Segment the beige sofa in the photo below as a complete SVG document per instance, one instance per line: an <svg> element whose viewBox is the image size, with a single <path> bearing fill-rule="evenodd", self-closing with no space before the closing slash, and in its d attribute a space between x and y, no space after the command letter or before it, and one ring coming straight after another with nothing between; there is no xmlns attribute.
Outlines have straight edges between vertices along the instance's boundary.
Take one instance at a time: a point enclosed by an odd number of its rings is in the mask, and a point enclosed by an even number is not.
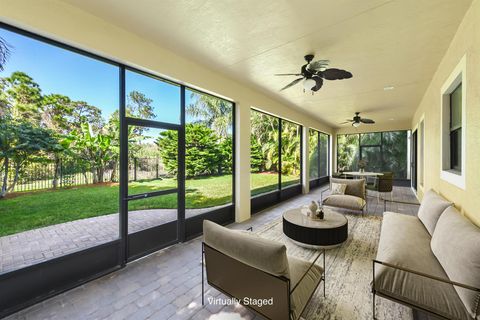
<svg viewBox="0 0 480 320"><path fill-rule="evenodd" d="M285 245L256 236L250 233L228 229L210 221L204 219L203 228L204 240L202 244L203 250L202 259L205 258L205 267L208 284L229 296L236 299L242 304L269 319L282 320L298 320L300 316L319 284L324 279L325 261L325 254L323 250L323 267L316 264L319 254L314 261L310 262L287 255ZM202 268L202 293L203 289L203 266ZM202 294L202 304L204 299ZM258 301L263 303L259 305Z"/></svg>
<svg viewBox="0 0 480 320"><path fill-rule="evenodd" d="M330 188L322 191L321 195L322 197L321 201L323 205L328 206L341 208L349 210L358 211L363 211L367 205L366 196L365 179L348 179L330 178ZM326 191L331 190L331 183L346 184L345 194L339 195L340 194L330 195L324 198L322 194Z"/></svg>
<svg viewBox="0 0 480 320"><path fill-rule="evenodd" d="M417 217L391 212L384 213L377 256L373 263L373 280L372 284L373 300L373 313L375 319L375 294L428 313L443 319L457 319L480 320L480 229L474 225L457 211L452 204L433 191L428 191L425 195L420 207Z"/></svg>

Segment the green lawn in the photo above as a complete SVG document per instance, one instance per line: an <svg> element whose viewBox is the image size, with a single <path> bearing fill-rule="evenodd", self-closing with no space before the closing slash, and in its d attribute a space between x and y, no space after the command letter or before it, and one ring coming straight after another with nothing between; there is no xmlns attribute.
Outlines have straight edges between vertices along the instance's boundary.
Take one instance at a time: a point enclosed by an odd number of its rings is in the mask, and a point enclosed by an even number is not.
<svg viewBox="0 0 480 320"><path fill-rule="evenodd" d="M0 236L12 234L27 230L70 221L114 213L118 212L118 200L119 186L115 185L101 185L77 187L52 191L38 191L0 200ZM231 202L232 186L232 179L229 175L186 180L186 208L203 208L221 205ZM177 204L176 193L162 196L132 201L129 204L129 210L135 210L159 208L176 208ZM151 191L168 189L176 187L176 180L172 179L129 182L129 194L137 194ZM272 190L272 185L277 184L277 174L252 174L252 194L257 194ZM282 176L282 181L289 183L295 181L296 177L288 177Z"/></svg>
<svg viewBox="0 0 480 320"><path fill-rule="evenodd" d="M278 190L278 173L270 173L266 172L264 173L259 173L251 174L251 195L253 196L272 191ZM282 174L282 187L284 187L298 183L300 183L300 180L298 176L294 176L286 175Z"/></svg>

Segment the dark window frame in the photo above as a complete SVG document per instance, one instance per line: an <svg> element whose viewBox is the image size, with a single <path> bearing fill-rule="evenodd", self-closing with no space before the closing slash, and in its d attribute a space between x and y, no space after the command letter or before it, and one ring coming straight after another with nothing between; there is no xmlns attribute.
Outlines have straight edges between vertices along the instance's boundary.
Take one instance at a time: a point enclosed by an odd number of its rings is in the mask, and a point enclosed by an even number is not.
<svg viewBox="0 0 480 320"><path fill-rule="evenodd" d="M449 169L454 172L460 174L462 173L462 123L462 119L460 119L460 124L454 127L452 122L454 111L454 107L460 108L460 114L462 117L462 105L458 106L453 104L453 95L456 91L460 89L461 98L463 101L462 86L462 81L452 91L449 95L449 132L450 140L449 138L450 150L450 158Z"/></svg>
<svg viewBox="0 0 480 320"><path fill-rule="evenodd" d="M255 195L251 195L251 212L256 213L264 209L302 193L303 179L303 138L304 126L296 122L285 119L255 108L250 108L250 112L257 112L270 117L277 119L278 123L277 131L278 135L278 149L279 159L278 172L277 189L275 190ZM287 122L299 126L300 130L300 168L299 183L294 184L282 187L282 180L281 178L282 174L282 122ZM250 187L250 194L252 190Z"/></svg>
<svg viewBox="0 0 480 320"><path fill-rule="evenodd" d="M320 179L331 176L330 175L330 160L331 162L330 155L330 134L328 134L312 128L309 128L309 133L308 138L310 138L310 131L312 131L316 133L317 137L317 152L318 150L317 159L317 177L312 178L308 177L310 181L314 181ZM321 166L321 142L320 138L322 134L323 135L327 137L327 157L326 170L327 174L322 176L321 171L322 173Z"/></svg>

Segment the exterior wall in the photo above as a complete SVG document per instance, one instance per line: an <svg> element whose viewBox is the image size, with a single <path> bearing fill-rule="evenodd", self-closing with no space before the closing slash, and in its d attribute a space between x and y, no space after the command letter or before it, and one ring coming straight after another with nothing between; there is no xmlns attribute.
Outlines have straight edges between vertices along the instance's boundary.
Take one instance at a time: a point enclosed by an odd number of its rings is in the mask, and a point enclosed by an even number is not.
<svg viewBox="0 0 480 320"><path fill-rule="evenodd" d="M433 189L455 203L456 207L476 224L480 226L480 82L480 0L475 0L466 14L457 32L431 81L429 86L421 102L416 111L411 124L411 128L416 128L423 117L425 118L425 164L424 187L417 190L420 200L426 190ZM466 190L457 187L440 178L441 162L441 121L440 117L441 99L441 88L464 55L466 58L466 94L465 98L466 106Z"/></svg>
<svg viewBox="0 0 480 320"><path fill-rule="evenodd" d="M236 122L237 133L236 150L236 221L242 221L250 218L250 108L255 107L289 120L332 134L332 128L305 114L293 106L282 104L271 98L214 70L210 69L146 40L139 36L68 4L52 0L38 1L16 0L0 0L0 21L25 29L86 50L114 60L146 71L235 101L237 105Z"/></svg>

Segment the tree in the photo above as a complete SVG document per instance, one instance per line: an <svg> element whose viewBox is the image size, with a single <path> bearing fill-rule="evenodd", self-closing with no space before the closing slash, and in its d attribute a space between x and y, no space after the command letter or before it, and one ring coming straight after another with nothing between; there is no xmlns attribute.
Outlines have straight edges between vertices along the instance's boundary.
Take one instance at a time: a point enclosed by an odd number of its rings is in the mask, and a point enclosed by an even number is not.
<svg viewBox="0 0 480 320"><path fill-rule="evenodd" d="M383 146L382 151L382 158L383 162L382 169L384 171L389 171L394 172L395 178L406 179L407 177L408 160L407 156L408 150L408 135L406 131L394 131L390 132L382 132L382 142Z"/></svg>
<svg viewBox="0 0 480 320"><path fill-rule="evenodd" d="M14 153L14 143L16 132L10 117L6 116L2 116L0 119L0 159L1 163L2 183L0 193L0 198L4 198L7 193L8 189L8 179L10 164L10 160Z"/></svg>
<svg viewBox="0 0 480 320"><path fill-rule="evenodd" d="M320 156L320 176L327 176L329 168L328 169L329 153L329 138L327 134L320 133L320 137L319 142L320 148L319 152Z"/></svg>
<svg viewBox="0 0 480 320"><path fill-rule="evenodd" d="M81 158L85 161L90 163L93 176L93 183L104 182L104 172L106 167L111 159L113 154L112 145L112 137L108 134L101 132L94 132L91 125L87 123L81 123L81 130L76 130L73 132L74 142L73 146Z"/></svg>
<svg viewBox="0 0 480 320"><path fill-rule="evenodd" d="M143 119L151 119L155 117L155 112L154 114L152 104L153 100L146 97L146 95L140 92L136 91L132 91L128 94L127 101L126 112L127 116L140 118Z"/></svg>
<svg viewBox="0 0 480 320"><path fill-rule="evenodd" d="M0 115L10 115L13 119L22 120L29 119L27 120L37 126L40 121L40 111L42 99L40 87L31 77L24 73L16 71L12 73L10 77L0 78Z"/></svg>
<svg viewBox="0 0 480 320"><path fill-rule="evenodd" d="M230 127L232 122L232 103L228 101L209 95L192 92L191 94L191 98L193 102L188 105L186 109L187 114L191 115L192 117L196 118L196 123L201 123L214 130L217 135L222 139L226 138L229 134Z"/></svg>
<svg viewBox="0 0 480 320"><path fill-rule="evenodd" d="M252 111L251 116L251 127L252 135L261 147L262 158L264 161L264 166L262 170L278 172L279 156L279 152L278 148L279 142L278 132L279 128L279 119L256 111Z"/></svg>
<svg viewBox="0 0 480 320"><path fill-rule="evenodd" d="M0 39L0 71L4 71L4 67L10 55L10 46L1 36Z"/></svg>
<svg viewBox="0 0 480 320"><path fill-rule="evenodd" d="M152 105L153 100L147 97L143 93L136 91L131 91L128 95L128 102L126 108L126 116L135 118L150 119L154 118L155 116ZM120 153L120 126L119 113L118 110L111 114L106 127L106 130L112 134L112 173L110 179L113 183L117 178L117 169ZM148 129L136 126L129 126L127 130L127 134L129 146L129 158L135 158L140 149L140 143L144 138L143 134Z"/></svg>
<svg viewBox="0 0 480 320"><path fill-rule="evenodd" d="M161 160L166 171L167 172L172 175L177 175L178 171L178 130L167 130L160 133L160 137L156 139L156 143L159 147ZM187 148L185 152L189 152Z"/></svg>
<svg viewBox="0 0 480 320"><path fill-rule="evenodd" d="M0 193L0 198L6 197L7 192L13 191L18 180L20 172L29 159L42 152L55 152L60 148L53 132L50 130L34 126L26 121L19 122L14 120L10 117L2 117L0 123L0 157L3 163L3 176L2 187ZM10 162L12 162L14 169L14 176L12 184L8 186L8 181Z"/></svg>
<svg viewBox="0 0 480 320"><path fill-rule="evenodd" d="M72 108L72 117L71 121L74 128L80 129L80 124L87 123L91 124L92 128L97 131L102 129L105 125L104 120L102 116L102 111L97 107L90 105L86 102L82 101L71 101L70 104Z"/></svg>
<svg viewBox="0 0 480 320"><path fill-rule="evenodd" d="M229 136L219 142L218 146L219 152L219 163L218 174L222 175L223 174L232 173L233 157L232 146L233 148L233 140L231 136Z"/></svg>
<svg viewBox="0 0 480 320"><path fill-rule="evenodd" d="M53 154L54 160L54 176L52 182L52 187L57 189L60 174L61 166L61 161L67 157L75 157L74 153L70 148L74 140L73 136L71 134L67 135L62 135L54 134L57 138L57 146L53 149L48 150Z"/></svg>
<svg viewBox="0 0 480 320"><path fill-rule="evenodd" d="M339 171L352 170L356 170L359 158L359 134L344 134L337 136L337 143L338 147L337 154L337 166Z"/></svg>
<svg viewBox="0 0 480 320"><path fill-rule="evenodd" d="M66 96L58 94L51 94L42 97L41 111L41 125L54 131L61 134L65 134L69 133L72 129L73 123L76 122L72 119L73 113L73 109L70 98Z"/></svg>
<svg viewBox="0 0 480 320"><path fill-rule="evenodd" d="M258 142L255 136L251 135L251 151L250 156L251 168L253 172L261 172L265 170L265 162L263 157L262 148L260 144Z"/></svg>
<svg viewBox="0 0 480 320"><path fill-rule="evenodd" d="M72 130L77 124L73 118L73 114L74 108L70 99L66 96L58 94L51 94L42 97L41 126L49 129L53 131L57 134L57 139L59 142L59 148L57 148L56 152L52 152L54 164L54 175L52 181L52 188L58 188L58 180L60 173L61 159L63 154L67 151L72 139L66 138Z"/></svg>
<svg viewBox="0 0 480 320"><path fill-rule="evenodd" d="M231 143L219 144L219 138L213 130L202 124L187 124L185 128L186 132L185 160L186 168L186 176L191 177L220 174L231 167ZM176 130L168 130L161 133L157 141L160 151L161 159L166 171L172 174L177 174L178 164L178 134ZM230 158L224 156L229 153Z"/></svg>
<svg viewBox="0 0 480 320"><path fill-rule="evenodd" d="M186 165L186 176L189 177L218 174L222 159L220 153L218 144L219 138L212 129L200 124L188 124L186 127L186 138L185 136L186 143L185 147L186 151L185 159Z"/></svg>
<svg viewBox="0 0 480 320"><path fill-rule="evenodd" d="M309 130L309 164L310 178L317 178L319 175L318 161L319 159L318 132L313 130Z"/></svg>
<svg viewBox="0 0 480 320"><path fill-rule="evenodd" d="M300 150L300 134L301 127L293 123L283 121L282 124L282 165L282 173L286 175L298 175L300 168L300 159L301 155Z"/></svg>

